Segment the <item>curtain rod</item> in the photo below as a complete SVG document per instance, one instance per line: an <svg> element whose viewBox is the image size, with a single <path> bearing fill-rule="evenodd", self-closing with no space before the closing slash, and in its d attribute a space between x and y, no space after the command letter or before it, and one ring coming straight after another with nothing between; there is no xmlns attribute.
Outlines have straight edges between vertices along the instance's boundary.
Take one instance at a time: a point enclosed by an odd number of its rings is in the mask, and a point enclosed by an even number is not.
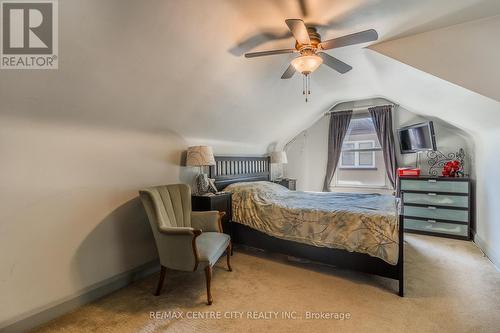
<svg viewBox="0 0 500 333"><path fill-rule="evenodd" d="M336 110L330 110L324 113L326 114L323 115L328 115L332 113L339 112L352 111L354 112L359 111L368 110L368 108L380 106L391 106L394 108L399 106L398 104L390 103L386 104L380 105L366 105L350 108L352 109Z"/></svg>

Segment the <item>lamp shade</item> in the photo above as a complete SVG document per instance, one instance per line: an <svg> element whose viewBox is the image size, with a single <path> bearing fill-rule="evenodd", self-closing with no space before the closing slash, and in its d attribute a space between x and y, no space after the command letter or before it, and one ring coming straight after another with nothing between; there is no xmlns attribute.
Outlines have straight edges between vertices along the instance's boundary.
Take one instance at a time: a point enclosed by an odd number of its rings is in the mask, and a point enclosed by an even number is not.
<svg viewBox="0 0 500 333"><path fill-rule="evenodd" d="M206 166L215 165L215 161L213 153L212 147L208 146L193 146L188 148L187 152L186 165L189 166Z"/></svg>
<svg viewBox="0 0 500 333"><path fill-rule="evenodd" d="M323 60L320 56L316 55L306 55L304 56L300 56L294 59L293 59L291 63L296 70L297 71L301 73L306 75L311 73L315 71L323 62Z"/></svg>
<svg viewBox="0 0 500 333"><path fill-rule="evenodd" d="M276 151L271 153L271 163L279 163L286 164L287 162L287 156L285 151Z"/></svg>

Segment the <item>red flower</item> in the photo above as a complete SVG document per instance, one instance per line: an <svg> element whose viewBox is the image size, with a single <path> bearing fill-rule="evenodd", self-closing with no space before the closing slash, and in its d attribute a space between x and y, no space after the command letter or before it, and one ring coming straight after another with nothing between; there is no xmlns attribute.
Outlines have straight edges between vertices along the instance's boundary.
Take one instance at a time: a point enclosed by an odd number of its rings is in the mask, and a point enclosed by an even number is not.
<svg viewBox="0 0 500 333"><path fill-rule="evenodd" d="M457 160L452 160L454 161L449 161L444 164L442 172L442 175L448 177L453 177L459 172L460 168L460 162Z"/></svg>

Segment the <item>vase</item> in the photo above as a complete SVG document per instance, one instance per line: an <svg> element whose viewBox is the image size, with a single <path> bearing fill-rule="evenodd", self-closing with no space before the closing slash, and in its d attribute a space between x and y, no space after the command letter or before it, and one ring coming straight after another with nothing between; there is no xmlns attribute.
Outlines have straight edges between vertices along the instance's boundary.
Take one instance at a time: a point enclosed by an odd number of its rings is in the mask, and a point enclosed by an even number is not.
<svg viewBox="0 0 500 333"><path fill-rule="evenodd" d="M196 181L197 194L201 195L207 193L209 190L209 183L208 176L205 174L202 173L197 176Z"/></svg>

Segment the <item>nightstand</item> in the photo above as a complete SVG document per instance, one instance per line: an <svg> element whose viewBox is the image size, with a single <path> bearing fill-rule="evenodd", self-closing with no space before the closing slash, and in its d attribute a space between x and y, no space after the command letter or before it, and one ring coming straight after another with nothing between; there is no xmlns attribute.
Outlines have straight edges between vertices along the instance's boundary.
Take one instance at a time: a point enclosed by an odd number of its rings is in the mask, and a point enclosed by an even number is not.
<svg viewBox="0 0 500 333"><path fill-rule="evenodd" d="M279 184L289 189L290 190L296 190L296 179L283 178L283 179L273 181L274 183Z"/></svg>
<svg viewBox="0 0 500 333"><path fill-rule="evenodd" d="M192 211L207 211L216 210L221 212L225 212L225 214L222 218L222 224L223 232L231 236L232 237L231 227L232 213L232 202L231 193L225 193L207 196L203 195L192 195Z"/></svg>

